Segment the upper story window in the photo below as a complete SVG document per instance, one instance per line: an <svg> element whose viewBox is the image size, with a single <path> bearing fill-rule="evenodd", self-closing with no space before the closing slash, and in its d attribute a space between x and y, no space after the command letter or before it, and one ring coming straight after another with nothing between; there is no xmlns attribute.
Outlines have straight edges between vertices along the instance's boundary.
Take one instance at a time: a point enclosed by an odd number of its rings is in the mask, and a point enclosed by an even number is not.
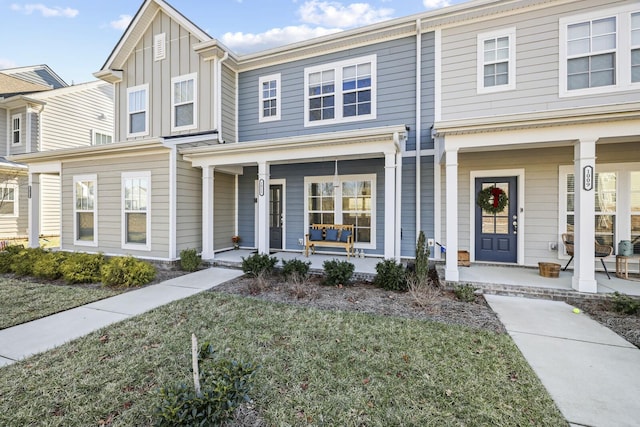
<svg viewBox="0 0 640 427"><path fill-rule="evenodd" d="M0 186L0 216L9 216L14 217L18 216L18 205L17 201L18 199L17 194L18 190L18 186L13 184L8 184Z"/></svg>
<svg viewBox="0 0 640 427"><path fill-rule="evenodd" d="M21 144L22 140L21 139L21 116L22 115L18 114L12 116L12 127L11 129L12 135L11 139L13 144L17 144L15 145Z"/></svg>
<svg viewBox="0 0 640 427"><path fill-rule="evenodd" d="M310 126L370 119L376 119L376 75L377 69L376 54L364 57L318 66L305 68L305 126Z"/></svg>
<svg viewBox="0 0 640 427"><path fill-rule="evenodd" d="M92 130L92 145L103 145L112 143L112 135L100 132L101 131Z"/></svg>
<svg viewBox="0 0 640 427"><path fill-rule="evenodd" d="M281 102L281 74L276 74L274 75L260 77L259 82L259 122L263 122L280 120Z"/></svg>
<svg viewBox="0 0 640 427"><path fill-rule="evenodd" d="M567 96L601 94L631 89L632 84L640 81L640 14L637 10L638 5L626 5L618 8L577 16L560 19L560 80L559 96Z"/></svg>
<svg viewBox="0 0 640 427"><path fill-rule="evenodd" d="M148 84L127 88L127 136L131 137L148 135L149 131L148 102Z"/></svg>
<svg viewBox="0 0 640 427"><path fill-rule="evenodd" d="M480 34L477 37L478 62L477 67L477 89L478 93L483 93L515 89L515 35L516 31L515 28L511 28Z"/></svg>
<svg viewBox="0 0 640 427"><path fill-rule="evenodd" d="M172 78L172 130L177 131L182 130L193 129L197 127L197 73Z"/></svg>

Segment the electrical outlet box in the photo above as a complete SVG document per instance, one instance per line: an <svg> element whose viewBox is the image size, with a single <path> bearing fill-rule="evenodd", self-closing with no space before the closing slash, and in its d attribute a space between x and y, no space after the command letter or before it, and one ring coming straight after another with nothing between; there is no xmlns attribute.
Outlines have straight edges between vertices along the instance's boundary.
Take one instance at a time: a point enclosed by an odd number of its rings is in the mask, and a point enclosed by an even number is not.
<svg viewBox="0 0 640 427"><path fill-rule="evenodd" d="M558 250L558 246L557 242L548 242L548 247L549 251L556 251Z"/></svg>
<svg viewBox="0 0 640 427"><path fill-rule="evenodd" d="M428 239L428 246L431 247L435 246L435 240L433 239Z"/></svg>
<svg viewBox="0 0 640 427"><path fill-rule="evenodd" d="M304 244L304 242L302 238L299 238L298 240L298 244L301 246L305 245Z"/></svg>

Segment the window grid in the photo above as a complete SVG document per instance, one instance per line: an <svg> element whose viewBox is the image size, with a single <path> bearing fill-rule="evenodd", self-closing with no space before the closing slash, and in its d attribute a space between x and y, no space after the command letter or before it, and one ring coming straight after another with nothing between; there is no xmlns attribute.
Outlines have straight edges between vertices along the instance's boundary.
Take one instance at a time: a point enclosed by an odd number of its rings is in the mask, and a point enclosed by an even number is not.
<svg viewBox="0 0 640 427"><path fill-rule="evenodd" d="M98 132L94 132L93 143L93 145L104 145L112 143L112 137L111 135Z"/></svg>
<svg viewBox="0 0 640 427"><path fill-rule="evenodd" d="M196 128L196 116L197 112L196 101L196 95L197 87L195 74L178 77L172 79L173 88L172 99L173 106L172 125L172 130L188 129Z"/></svg>
<svg viewBox="0 0 640 427"><path fill-rule="evenodd" d="M509 84L509 36L493 38L484 41L484 87L490 87Z"/></svg>
<svg viewBox="0 0 640 427"><path fill-rule="evenodd" d="M364 63L343 68L343 117L350 117L371 114L371 63Z"/></svg>
<svg viewBox="0 0 640 427"><path fill-rule="evenodd" d="M148 89L145 84L145 87L136 87L128 89L128 132L129 136L136 136L148 134L147 125L148 127L147 114L147 104L148 98L147 94Z"/></svg>
<svg viewBox="0 0 640 427"><path fill-rule="evenodd" d="M4 186L0 188L0 215L5 216L12 216L16 215L16 186Z"/></svg>
<svg viewBox="0 0 640 427"><path fill-rule="evenodd" d="M95 243L95 221L96 183L95 178L75 178L74 192L75 204L74 208L75 212L75 240L77 244Z"/></svg>
<svg viewBox="0 0 640 427"><path fill-rule="evenodd" d="M147 174L125 174L123 178L123 246L136 248L141 246L145 249L149 250L149 238L148 234L149 228L149 192L150 176Z"/></svg>
<svg viewBox="0 0 640 427"><path fill-rule="evenodd" d="M275 80L272 80L262 83L263 110L263 117L271 117L276 116L277 112L277 84Z"/></svg>
<svg viewBox="0 0 640 427"><path fill-rule="evenodd" d="M309 86L308 90L309 100L309 121L315 121L331 119L335 118L335 70L328 70L309 74Z"/></svg>
<svg viewBox="0 0 640 427"><path fill-rule="evenodd" d="M640 12L636 12L631 14L631 79L632 83L640 82Z"/></svg>
<svg viewBox="0 0 640 427"><path fill-rule="evenodd" d="M567 89L571 90L614 85L616 84L616 49L617 21L615 16L568 25L567 30Z"/></svg>
<svg viewBox="0 0 640 427"><path fill-rule="evenodd" d="M12 143L15 144L20 144L21 142L21 116L19 115L14 115L12 118Z"/></svg>

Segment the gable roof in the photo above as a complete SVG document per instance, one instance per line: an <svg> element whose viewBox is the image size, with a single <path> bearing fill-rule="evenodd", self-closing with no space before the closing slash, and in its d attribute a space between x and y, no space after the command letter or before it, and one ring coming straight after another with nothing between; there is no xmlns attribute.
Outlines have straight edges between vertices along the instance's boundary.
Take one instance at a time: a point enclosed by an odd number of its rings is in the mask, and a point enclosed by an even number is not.
<svg viewBox="0 0 640 427"><path fill-rule="evenodd" d="M31 83L44 85L54 89L61 88L69 85L46 64L40 64L38 65L34 65L1 70L0 72L12 76Z"/></svg>
<svg viewBox="0 0 640 427"><path fill-rule="evenodd" d="M6 74L0 71L0 97L8 97L20 94L26 94L31 93L51 90L51 87L40 84L32 83Z"/></svg>
<svg viewBox="0 0 640 427"><path fill-rule="evenodd" d="M122 68L125 62L157 14L161 10L185 28L201 41L211 40L213 38L165 1L161 0L144 0L141 6L106 61L102 67L101 71L112 70L118 70ZM99 72L93 74L101 74Z"/></svg>

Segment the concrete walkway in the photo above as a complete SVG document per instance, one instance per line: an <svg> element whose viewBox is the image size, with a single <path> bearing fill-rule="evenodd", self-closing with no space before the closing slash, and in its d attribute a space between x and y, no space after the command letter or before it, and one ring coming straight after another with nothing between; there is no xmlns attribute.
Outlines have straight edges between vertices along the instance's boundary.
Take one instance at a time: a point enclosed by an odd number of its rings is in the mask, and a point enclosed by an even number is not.
<svg viewBox="0 0 640 427"><path fill-rule="evenodd" d="M563 302L492 295L484 295L487 301L503 323L524 356L553 398L566 420L573 426L607 427L640 426L640 350L607 328L582 313L574 314L573 307Z"/></svg>
<svg viewBox="0 0 640 427"><path fill-rule="evenodd" d="M242 271L220 268L211 268L182 276L137 290L131 291L26 323L0 330L0 367L58 346L111 324L212 288L222 283L243 275Z"/></svg>

